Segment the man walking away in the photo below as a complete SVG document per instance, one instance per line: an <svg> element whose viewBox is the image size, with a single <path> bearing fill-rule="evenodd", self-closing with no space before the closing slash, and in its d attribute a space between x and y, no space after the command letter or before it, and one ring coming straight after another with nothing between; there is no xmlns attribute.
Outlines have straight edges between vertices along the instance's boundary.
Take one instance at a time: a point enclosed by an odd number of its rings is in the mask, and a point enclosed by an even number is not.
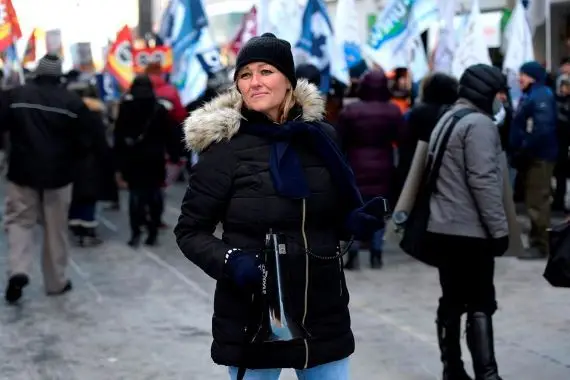
<svg viewBox="0 0 570 380"><path fill-rule="evenodd" d="M45 288L48 295L59 295L71 290L72 286L65 273L68 255L67 222L75 162L90 149L91 134L85 119L89 112L81 99L61 86L62 62L57 56L46 55L39 61L34 78L30 83L13 89L6 94L2 100L0 112L0 126L6 128L10 139L10 157L7 177L9 182L6 195L5 228L8 237L9 259L9 280L5 295L6 302L13 303L21 298L23 288L28 284L35 247L34 240L34 228L38 220L43 226L42 268Z"/></svg>
<svg viewBox="0 0 570 380"><path fill-rule="evenodd" d="M551 180L553 173L554 165L558 158L558 144L556 132L557 111L555 98L551 90L545 83L547 74L545 69L537 62L533 61L522 65L520 69L520 83L523 94L518 107L515 113L511 133L511 142L517 169L525 172L525 202L531 222L530 241L530 248L520 257L524 259L534 259L547 257L549 253L549 242L547 230L550 226L550 214Z"/></svg>

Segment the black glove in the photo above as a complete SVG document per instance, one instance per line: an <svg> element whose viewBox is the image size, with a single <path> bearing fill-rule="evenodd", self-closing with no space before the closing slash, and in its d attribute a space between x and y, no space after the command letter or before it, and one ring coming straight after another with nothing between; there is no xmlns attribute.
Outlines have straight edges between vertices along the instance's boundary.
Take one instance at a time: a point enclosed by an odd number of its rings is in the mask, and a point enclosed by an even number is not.
<svg viewBox="0 0 570 380"><path fill-rule="evenodd" d="M246 287L250 286L255 287L261 284L262 278L262 272L260 267L262 263L257 254L250 252L245 252L238 249L231 249L226 255L226 260L225 265L226 272L239 287Z"/></svg>
<svg viewBox="0 0 570 380"><path fill-rule="evenodd" d="M387 212L387 203L385 199L381 197L376 197L368 202L364 205L352 211L349 215L346 222L346 228L350 234L354 235L355 239L360 240L369 240L373 233L385 227L385 221L384 219Z"/></svg>
<svg viewBox="0 0 570 380"><path fill-rule="evenodd" d="M509 247L509 237L508 235L503 237L490 239L490 250L495 257L498 257L503 256L508 249Z"/></svg>

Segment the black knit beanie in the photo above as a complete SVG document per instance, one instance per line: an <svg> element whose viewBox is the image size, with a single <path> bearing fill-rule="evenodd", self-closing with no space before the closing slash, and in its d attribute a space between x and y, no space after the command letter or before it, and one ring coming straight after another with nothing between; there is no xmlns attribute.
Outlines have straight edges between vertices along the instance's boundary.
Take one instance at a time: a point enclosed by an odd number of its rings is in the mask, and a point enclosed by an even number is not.
<svg viewBox="0 0 570 380"><path fill-rule="evenodd" d="M265 62L277 68L283 75L289 79L293 88L296 87L297 81L294 62L290 44L287 40L278 39L273 33L264 33L263 35L251 38L240 50L237 57L234 78L234 83L237 79L237 76L240 70L245 66L253 62Z"/></svg>

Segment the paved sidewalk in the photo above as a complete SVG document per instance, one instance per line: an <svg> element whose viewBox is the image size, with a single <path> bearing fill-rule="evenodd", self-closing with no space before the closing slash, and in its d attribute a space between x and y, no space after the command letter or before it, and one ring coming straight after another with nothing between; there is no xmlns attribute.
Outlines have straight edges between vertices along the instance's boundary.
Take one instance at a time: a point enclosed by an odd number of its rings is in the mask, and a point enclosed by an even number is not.
<svg viewBox="0 0 570 380"><path fill-rule="evenodd" d="M126 210L119 212L103 212L101 231L106 241L100 248L74 249L70 273L75 289L64 297L49 298L44 295L38 265L20 307L11 307L0 302L0 380L133 380L146 379L169 380L227 380L226 370L211 363L210 354L213 281L185 259L177 249L171 230L162 232L160 247L132 249L126 245L128 229ZM435 312L439 289L435 271L410 259L393 248L387 247L386 266L380 271L364 270L347 274L351 298L352 319L358 347L351 364L352 380L434 380L439 378L441 369L435 334ZM497 262L497 290L500 308L496 316L497 357L504 380L570 380L570 291L551 288L541 277L545 262L522 262L512 258L502 258ZM164 219L172 226L176 223L183 186L169 191ZM295 379L291 371L285 371L281 379ZM6 268L6 254L0 256L0 267ZM0 270L0 283L5 284L5 270ZM0 233L0 247L5 247L5 236ZM361 262L368 263L364 255Z"/></svg>

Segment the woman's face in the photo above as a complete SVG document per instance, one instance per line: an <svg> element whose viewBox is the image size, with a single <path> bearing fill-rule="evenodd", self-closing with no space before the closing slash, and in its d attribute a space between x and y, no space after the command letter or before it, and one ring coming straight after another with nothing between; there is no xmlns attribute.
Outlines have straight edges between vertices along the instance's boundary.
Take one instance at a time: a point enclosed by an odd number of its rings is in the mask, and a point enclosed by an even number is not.
<svg viewBox="0 0 570 380"><path fill-rule="evenodd" d="M263 113L273 120L279 119L279 110L291 85L286 77L272 65L261 62L254 62L242 68L238 74L237 79L237 86L248 109Z"/></svg>

